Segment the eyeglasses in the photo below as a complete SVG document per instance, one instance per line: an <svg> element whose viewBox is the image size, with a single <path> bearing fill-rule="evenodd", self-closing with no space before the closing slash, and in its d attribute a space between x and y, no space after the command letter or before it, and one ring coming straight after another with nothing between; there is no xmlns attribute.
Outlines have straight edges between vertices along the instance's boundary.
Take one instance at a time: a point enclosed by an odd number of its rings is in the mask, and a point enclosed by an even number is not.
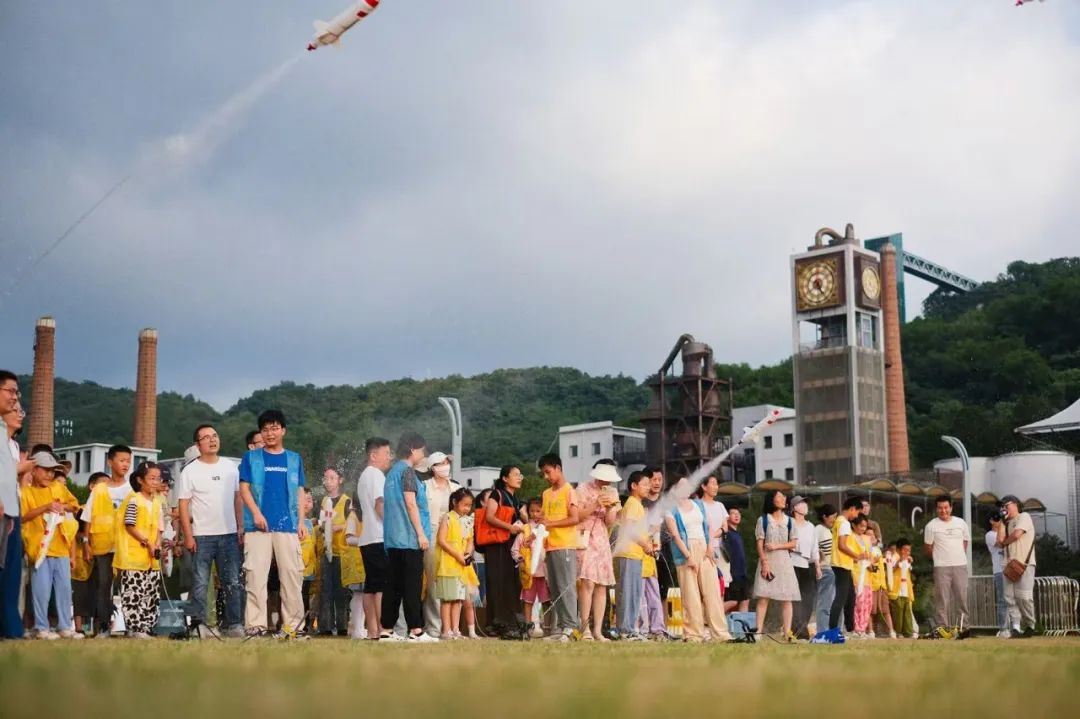
<svg viewBox="0 0 1080 719"><path fill-rule="evenodd" d="M278 432L284 429L280 424L268 424L263 427L260 430L261 433L272 432Z"/></svg>
<svg viewBox="0 0 1080 719"><path fill-rule="evenodd" d="M197 441L200 442L207 440L214 439L218 439L219 435L216 433L212 433L199 437Z"/></svg>
<svg viewBox="0 0 1080 719"><path fill-rule="evenodd" d="M17 387L0 387L0 391L1 390L17 398L21 398L22 394Z"/></svg>

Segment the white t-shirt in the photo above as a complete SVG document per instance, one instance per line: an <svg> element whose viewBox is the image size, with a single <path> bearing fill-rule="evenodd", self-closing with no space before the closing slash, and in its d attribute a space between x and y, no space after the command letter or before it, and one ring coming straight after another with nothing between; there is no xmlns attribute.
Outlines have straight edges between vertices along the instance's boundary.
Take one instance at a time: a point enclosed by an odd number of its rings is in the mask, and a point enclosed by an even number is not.
<svg viewBox="0 0 1080 719"><path fill-rule="evenodd" d="M360 546L364 546L384 542L383 522L376 512L375 507L376 500L384 497L385 474L375 466L367 466L358 479L357 496L360 505L362 526L360 537Z"/></svg>
<svg viewBox="0 0 1080 719"><path fill-rule="evenodd" d="M997 543L997 531L992 529L985 534L985 541L991 557L992 563L992 573L996 574L1003 573L1004 548L999 547Z"/></svg>
<svg viewBox="0 0 1080 719"><path fill-rule="evenodd" d="M198 459L191 462L181 471L178 493L178 500L190 500L193 536L211 536L233 534L237 532L235 497L239 489L239 477L238 466L230 460L219 458L216 463L210 464Z"/></svg>
<svg viewBox="0 0 1080 719"><path fill-rule="evenodd" d="M943 567L966 566L966 552L964 546L965 541L970 542L970 535L968 527L964 520L954 516L947 523L935 517L927 524L924 531L924 543L933 545L932 555L934 567Z"/></svg>
<svg viewBox="0 0 1080 719"><path fill-rule="evenodd" d="M107 487L114 509L118 509L123 500L134 490L128 481L116 486L109 486ZM87 501L80 517L82 521L89 523L92 518L92 501ZM101 481L108 482L108 480L102 480Z"/></svg>
<svg viewBox="0 0 1080 719"><path fill-rule="evenodd" d="M715 500L710 502L706 501L703 502L707 516L710 534L714 536L709 540L710 548L713 553L717 552L719 548L720 539L718 535L719 531L728 515L726 508L721 502Z"/></svg>
<svg viewBox="0 0 1080 719"><path fill-rule="evenodd" d="M697 504L692 502L689 509L684 509L680 508L677 510L681 518L686 531L686 538L688 542L695 539L706 540L702 524L704 519L701 512L698 508Z"/></svg>

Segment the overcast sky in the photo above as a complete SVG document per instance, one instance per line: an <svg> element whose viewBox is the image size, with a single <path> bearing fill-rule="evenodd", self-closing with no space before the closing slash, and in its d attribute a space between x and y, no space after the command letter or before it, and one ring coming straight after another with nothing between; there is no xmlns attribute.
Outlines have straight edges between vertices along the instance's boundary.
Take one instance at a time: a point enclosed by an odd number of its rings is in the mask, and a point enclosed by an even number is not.
<svg viewBox="0 0 1080 719"><path fill-rule="evenodd" d="M0 365L30 372L34 319L56 316L59 376L133 386L138 330L151 325L160 331L159 388L195 394L223 410L255 389L286 379L323 384L476 373L502 367L562 365L641 378L660 363L678 335L688 331L714 346L719 361L775 362L791 353L789 254L805 249L817 228L853 222L860 238L902 232L908 249L976 279L992 279L1013 259L1037 261L1080 252L1075 231L1080 221L1080 2L1057 0L1015 8L1012 0L954 2L557 0L545 2L389 0L345 37L342 48L308 53L244 115L217 126L223 104L304 49L314 18L329 19L346 5L334 0L198 3L17 1L0 8L0 291L115 182L135 169L135 176L38 267L0 307ZM208 119L215 138L185 163L144 162L179 132L195 138ZM909 314L932 287L910 280Z"/></svg>

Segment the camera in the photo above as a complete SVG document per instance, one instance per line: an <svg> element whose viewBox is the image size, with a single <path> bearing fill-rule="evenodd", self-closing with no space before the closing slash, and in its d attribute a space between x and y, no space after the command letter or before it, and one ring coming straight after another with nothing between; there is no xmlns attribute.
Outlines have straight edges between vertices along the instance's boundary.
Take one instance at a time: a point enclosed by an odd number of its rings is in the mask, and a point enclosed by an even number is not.
<svg viewBox="0 0 1080 719"><path fill-rule="evenodd" d="M989 518L991 522L1000 522L1005 520L1005 507L1003 503L999 503L992 508Z"/></svg>
<svg viewBox="0 0 1080 719"><path fill-rule="evenodd" d="M153 558L159 560L161 559L161 550L156 548L153 552Z"/></svg>

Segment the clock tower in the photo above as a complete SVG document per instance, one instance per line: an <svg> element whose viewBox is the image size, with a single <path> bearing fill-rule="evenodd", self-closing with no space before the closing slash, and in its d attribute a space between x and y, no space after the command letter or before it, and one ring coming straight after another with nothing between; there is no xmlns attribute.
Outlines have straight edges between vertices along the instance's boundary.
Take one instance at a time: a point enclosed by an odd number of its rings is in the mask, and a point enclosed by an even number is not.
<svg viewBox="0 0 1080 719"><path fill-rule="evenodd" d="M882 286L878 253L861 248L850 223L843 236L826 227L816 233L814 246L791 257L793 317L793 366L798 433L799 473L800 481L822 485L851 484L857 476L884 472L888 469L881 300Z"/></svg>

